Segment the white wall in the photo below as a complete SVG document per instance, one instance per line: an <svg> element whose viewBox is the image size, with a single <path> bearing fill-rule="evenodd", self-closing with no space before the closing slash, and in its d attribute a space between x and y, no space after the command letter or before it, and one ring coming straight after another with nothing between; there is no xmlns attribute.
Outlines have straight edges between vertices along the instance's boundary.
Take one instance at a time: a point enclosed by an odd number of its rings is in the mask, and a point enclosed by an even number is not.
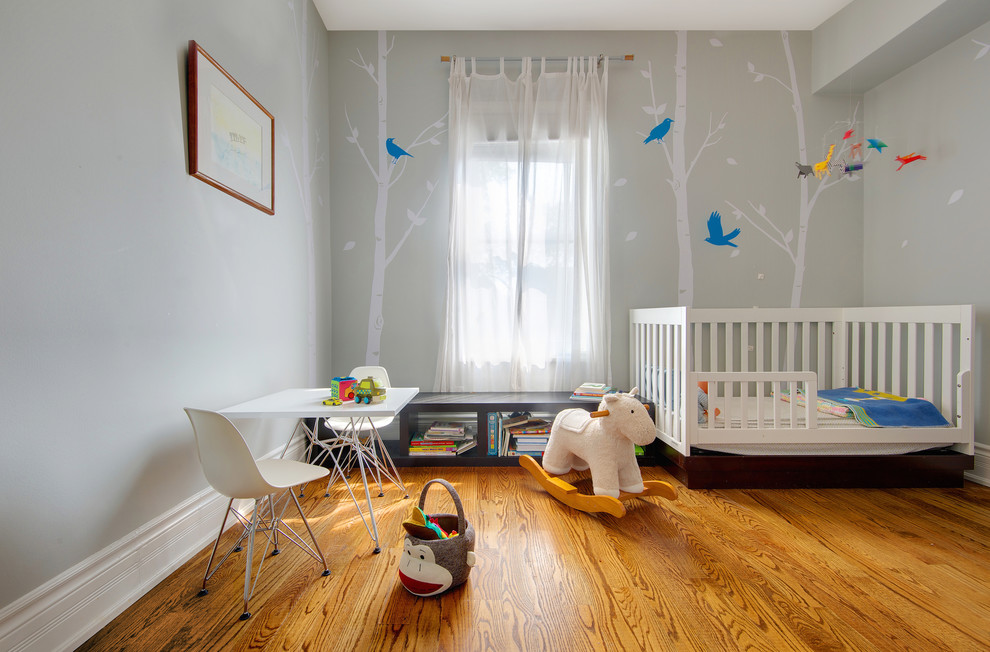
<svg viewBox="0 0 990 652"><path fill-rule="evenodd" d="M974 396L977 413L977 442L990 446L990 403L986 399L987 380L990 376L990 359L984 346L990 332L990 256L986 253L990 235L990 188L986 158L990 145L987 109L990 104L990 23L985 24L865 94L867 135L879 137L890 146L881 155L873 156L864 177L864 294L867 305L932 304L972 303L976 305L976 328L973 351L977 361ZM895 156L914 152L927 156L927 160L911 163L899 171Z"/></svg>
<svg viewBox="0 0 990 652"><path fill-rule="evenodd" d="M140 2L103 0L80 3L43 0L0 4L0 224L0 432L4 448L0 461L0 569L0 606L6 605L202 490L207 485L199 467L184 406L217 408L327 375L329 350L310 342L329 342L329 301L311 299L329 292L328 283L312 289L307 253L309 241L326 237L328 168L317 168L311 192L300 192L295 175L306 140L313 160L327 146L302 122L307 112L326 121L328 82L320 77L311 99L303 100L303 74L326 49L327 34L309 0L251 0ZM276 117L276 215L271 217L187 175L185 54L188 39L195 39ZM259 455L284 442L283 423L247 428L248 441ZM309 46L304 65L297 56L305 11ZM318 318L325 330L314 339L310 333ZM315 277L328 279L329 265ZM309 209L316 227L306 224Z"/></svg>

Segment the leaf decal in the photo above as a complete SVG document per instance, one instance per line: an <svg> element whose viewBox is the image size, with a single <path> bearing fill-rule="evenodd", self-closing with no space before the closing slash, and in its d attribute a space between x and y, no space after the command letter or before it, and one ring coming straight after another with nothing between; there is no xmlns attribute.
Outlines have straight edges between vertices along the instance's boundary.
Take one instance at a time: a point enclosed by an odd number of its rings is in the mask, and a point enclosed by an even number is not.
<svg viewBox="0 0 990 652"><path fill-rule="evenodd" d="M955 203L962 197L964 193L964 189L957 189L951 196L948 201L948 205L951 205Z"/></svg>
<svg viewBox="0 0 990 652"><path fill-rule="evenodd" d="M621 187L627 184L627 178L620 178L615 181L614 184L615 187Z"/></svg>

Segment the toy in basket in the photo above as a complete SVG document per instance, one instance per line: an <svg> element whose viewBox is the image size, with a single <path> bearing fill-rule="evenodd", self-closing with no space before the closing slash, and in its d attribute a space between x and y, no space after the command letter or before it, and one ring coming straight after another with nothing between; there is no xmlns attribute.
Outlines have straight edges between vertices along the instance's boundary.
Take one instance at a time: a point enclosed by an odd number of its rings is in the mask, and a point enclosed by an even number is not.
<svg viewBox="0 0 990 652"><path fill-rule="evenodd" d="M621 501L635 497L656 495L671 499L676 498L676 490L668 483L660 481L643 482L635 455L635 445L646 446L656 437L655 426L646 408L635 396L639 388L634 388L627 394L619 393L605 395L596 412L589 413L582 409L568 409L559 413L553 423L549 440L543 456L543 466L530 456L520 456L520 462L551 495L570 507L587 512L604 512L620 518L626 512ZM580 494L573 485L553 476L591 469L595 495Z"/></svg>
<svg viewBox="0 0 990 652"><path fill-rule="evenodd" d="M410 518L402 523L406 533L399 568L399 577L402 584L409 592L422 597L437 595L466 581L471 567L475 565L475 534L473 526L466 519L460 498L453 486L443 479L432 479L423 486L418 507L414 508ZM457 511L456 515L443 513L427 514L424 510L427 491L431 484L439 484L448 490L454 502Z"/></svg>

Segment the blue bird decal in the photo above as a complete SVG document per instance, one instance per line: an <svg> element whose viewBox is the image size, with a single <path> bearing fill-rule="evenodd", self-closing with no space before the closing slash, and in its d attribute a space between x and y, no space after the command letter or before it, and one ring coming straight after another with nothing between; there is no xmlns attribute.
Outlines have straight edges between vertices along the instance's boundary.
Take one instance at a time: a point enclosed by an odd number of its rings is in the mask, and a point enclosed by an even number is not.
<svg viewBox="0 0 990 652"><path fill-rule="evenodd" d="M397 163L400 157L405 156L414 157L398 145L394 143L394 138L388 138L386 141L386 149L389 155L393 156L393 163Z"/></svg>
<svg viewBox="0 0 990 652"><path fill-rule="evenodd" d="M713 211L710 216L707 222L707 226L709 234L705 241L717 246L722 246L727 245L733 247L738 247L731 240L738 236L741 232L739 228L735 229L727 235L723 235L723 229L721 221L721 216L717 211Z"/></svg>
<svg viewBox="0 0 990 652"><path fill-rule="evenodd" d="M672 119L668 118L653 128L646 139L644 140L644 144L647 144L652 141L655 140L662 142L663 137L667 134L673 121Z"/></svg>
<svg viewBox="0 0 990 652"><path fill-rule="evenodd" d="M881 154L883 149L883 148L889 146L881 140L873 138L866 138L869 144L867 149L872 148L877 149Z"/></svg>

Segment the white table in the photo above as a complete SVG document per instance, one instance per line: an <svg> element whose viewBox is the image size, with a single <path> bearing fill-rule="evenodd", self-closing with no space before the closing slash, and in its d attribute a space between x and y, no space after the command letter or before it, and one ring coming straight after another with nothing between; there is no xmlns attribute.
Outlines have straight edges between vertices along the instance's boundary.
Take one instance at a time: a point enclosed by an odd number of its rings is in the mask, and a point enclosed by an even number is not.
<svg viewBox="0 0 990 652"><path fill-rule="evenodd" d="M321 445L317 435L318 428L310 429L304 419L345 418L350 420L350 427L337 435L356 450L367 502L370 524L369 532L375 544L374 553L380 553L379 537L367 481L364 451L367 447L360 441L359 434L363 422L372 418L394 417L418 394L418 388L388 387L384 401L369 404L346 402L338 406L323 405L323 401L331 396L330 388L304 389L288 389L219 410L221 414L231 419L250 418L292 418L299 419L282 452L283 457L295 434L301 427L312 444ZM358 500L354 495L335 456L329 455L335 466L335 470L343 480L368 530L368 525ZM376 428L372 427L372 435L385 450ZM392 469L399 484L404 489L393 464Z"/></svg>

